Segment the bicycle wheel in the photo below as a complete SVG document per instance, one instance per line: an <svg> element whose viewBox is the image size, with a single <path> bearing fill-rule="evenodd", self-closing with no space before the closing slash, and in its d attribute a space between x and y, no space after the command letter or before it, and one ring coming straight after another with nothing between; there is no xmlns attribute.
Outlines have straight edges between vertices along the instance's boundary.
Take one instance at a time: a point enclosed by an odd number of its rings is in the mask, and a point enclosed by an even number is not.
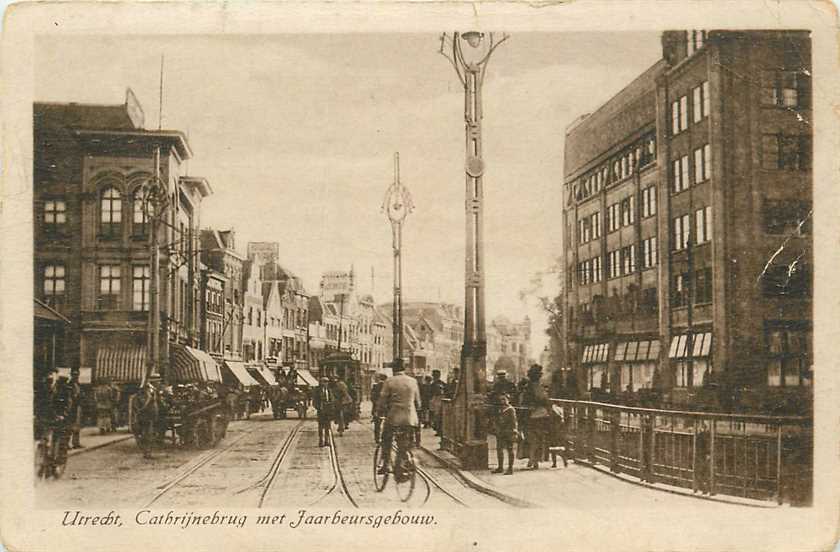
<svg viewBox="0 0 840 552"><path fill-rule="evenodd" d="M397 456L397 460L395 460L395 475L394 479L397 490L397 494L402 502L406 502L412 497L416 482L416 469L413 457L410 451L398 451Z"/></svg>
<svg viewBox="0 0 840 552"><path fill-rule="evenodd" d="M375 488L377 492L381 492L385 487L389 477L389 473L380 474L380 469L384 464L384 456L382 453L381 445L377 445L374 454L373 469L373 473Z"/></svg>

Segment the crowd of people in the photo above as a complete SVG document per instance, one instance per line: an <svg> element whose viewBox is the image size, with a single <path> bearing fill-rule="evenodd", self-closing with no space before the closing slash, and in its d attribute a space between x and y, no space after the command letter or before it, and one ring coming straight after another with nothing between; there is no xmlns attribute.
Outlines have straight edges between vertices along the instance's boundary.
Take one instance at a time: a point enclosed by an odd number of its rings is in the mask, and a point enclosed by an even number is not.
<svg viewBox="0 0 840 552"><path fill-rule="evenodd" d="M542 382L543 370L541 366L533 364L527 374L527 378L520 381L518 385L507 379L507 373L503 370L497 371L493 385L488 395L488 413L491 420L491 430L496 436L497 466L494 473L513 474L514 459L528 459L527 469L538 469L541 461L552 459L552 465L556 467L558 454L567 466L565 427L562 413L553 408L547 391ZM507 453L507 470L504 461L505 453ZM518 443L515 457L514 446Z"/></svg>

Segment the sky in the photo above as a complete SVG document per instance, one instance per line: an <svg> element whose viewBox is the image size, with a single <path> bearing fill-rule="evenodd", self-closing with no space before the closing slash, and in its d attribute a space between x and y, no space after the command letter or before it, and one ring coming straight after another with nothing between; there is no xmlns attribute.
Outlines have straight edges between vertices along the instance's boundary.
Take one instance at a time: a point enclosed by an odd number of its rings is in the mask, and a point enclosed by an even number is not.
<svg viewBox="0 0 840 552"><path fill-rule="evenodd" d="M187 172L208 179L214 191L201 208L202 227L235 228L238 248L244 252L247 241L279 241L281 263L302 278L309 292L317 292L321 272L354 268L360 292L373 292L378 303L392 300L391 226L380 208L386 190L393 180L393 154L399 151L401 181L410 190L415 206L403 231L403 296L405 301L441 301L464 304L464 151L463 90L452 67L439 52L439 35L362 33L337 35L71 36L37 39L35 62L35 101L120 104L129 86L143 104L147 128L156 129L162 104L162 128L185 131L194 152ZM657 32L573 33L517 33L497 49L489 62L483 90L484 110L486 300L488 316L531 317L533 325L532 351L537 358L545 343L546 316L535 297L557 295L557 276L545 276L542 287L523 300L520 291L532 288L533 276L549 269L560 255L564 130L571 121L603 104L661 56ZM159 102L161 55L163 59L163 102Z"/></svg>

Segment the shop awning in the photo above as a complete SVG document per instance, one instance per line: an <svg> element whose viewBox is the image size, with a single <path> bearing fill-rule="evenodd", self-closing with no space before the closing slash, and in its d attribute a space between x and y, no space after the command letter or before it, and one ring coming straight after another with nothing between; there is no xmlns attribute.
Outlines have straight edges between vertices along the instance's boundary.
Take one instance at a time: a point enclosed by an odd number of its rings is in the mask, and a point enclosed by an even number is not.
<svg viewBox="0 0 840 552"><path fill-rule="evenodd" d="M712 337L712 332L704 332L706 333L687 334L673 335L669 352L669 358L687 358L691 357L698 358L708 357L711 351Z"/></svg>
<svg viewBox="0 0 840 552"><path fill-rule="evenodd" d="M145 347L131 346L100 346L97 351L95 374L95 381L107 379L113 382L128 383L138 383L142 380L146 367L146 360Z"/></svg>
<svg viewBox="0 0 840 552"><path fill-rule="evenodd" d="M189 347L187 347L190 353L198 359L203 369L205 380L220 382L221 380L221 374L217 362L209 354L202 350Z"/></svg>
<svg viewBox="0 0 840 552"><path fill-rule="evenodd" d="M221 381L221 376L215 360L203 351L182 345L170 343L170 356L171 380L176 383L203 381Z"/></svg>
<svg viewBox="0 0 840 552"><path fill-rule="evenodd" d="M66 324L70 324L70 320L60 313L48 305L34 298L34 318L39 319Z"/></svg>
<svg viewBox="0 0 840 552"><path fill-rule="evenodd" d="M242 385L246 387L260 385L260 383L252 377L246 368L244 363L232 361L225 361L224 365L229 371L232 376Z"/></svg>
<svg viewBox="0 0 840 552"><path fill-rule="evenodd" d="M79 384L92 384L92 368L81 367L79 370ZM71 375L71 368L65 367L58 367L56 368L58 376L63 376L70 379Z"/></svg>
<svg viewBox="0 0 840 552"><path fill-rule="evenodd" d="M268 374L263 367L256 365L246 366L248 372L260 385L265 386L270 386L273 384L270 383L274 378Z"/></svg>
<svg viewBox="0 0 840 552"><path fill-rule="evenodd" d="M584 348L582 360L582 363L586 364L593 363L603 363L607 362L609 347L609 343L602 343L600 344L588 345Z"/></svg>
<svg viewBox="0 0 840 552"><path fill-rule="evenodd" d="M635 362L653 360L658 360L659 354L659 340L643 340L639 341L618 342L614 355L614 360L622 362Z"/></svg>
<svg viewBox="0 0 840 552"><path fill-rule="evenodd" d="M313 386L313 387L318 385L318 382L308 369L301 369L297 371L297 378L298 382L302 382L304 385Z"/></svg>

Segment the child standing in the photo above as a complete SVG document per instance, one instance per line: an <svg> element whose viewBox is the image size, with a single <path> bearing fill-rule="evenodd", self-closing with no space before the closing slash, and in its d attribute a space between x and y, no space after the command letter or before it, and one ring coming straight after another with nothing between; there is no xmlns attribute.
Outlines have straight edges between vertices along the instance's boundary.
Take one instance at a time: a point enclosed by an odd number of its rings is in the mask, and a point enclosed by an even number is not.
<svg viewBox="0 0 840 552"><path fill-rule="evenodd" d="M500 411L497 417L496 439L497 457L497 468L493 473L504 473L507 475L512 475L514 458L513 451L513 445L517 438L518 434L518 427L515 409L510 403L510 397L506 394L502 394L499 399L500 401ZM507 450L508 456L508 466L507 471L504 471L504 451Z"/></svg>

